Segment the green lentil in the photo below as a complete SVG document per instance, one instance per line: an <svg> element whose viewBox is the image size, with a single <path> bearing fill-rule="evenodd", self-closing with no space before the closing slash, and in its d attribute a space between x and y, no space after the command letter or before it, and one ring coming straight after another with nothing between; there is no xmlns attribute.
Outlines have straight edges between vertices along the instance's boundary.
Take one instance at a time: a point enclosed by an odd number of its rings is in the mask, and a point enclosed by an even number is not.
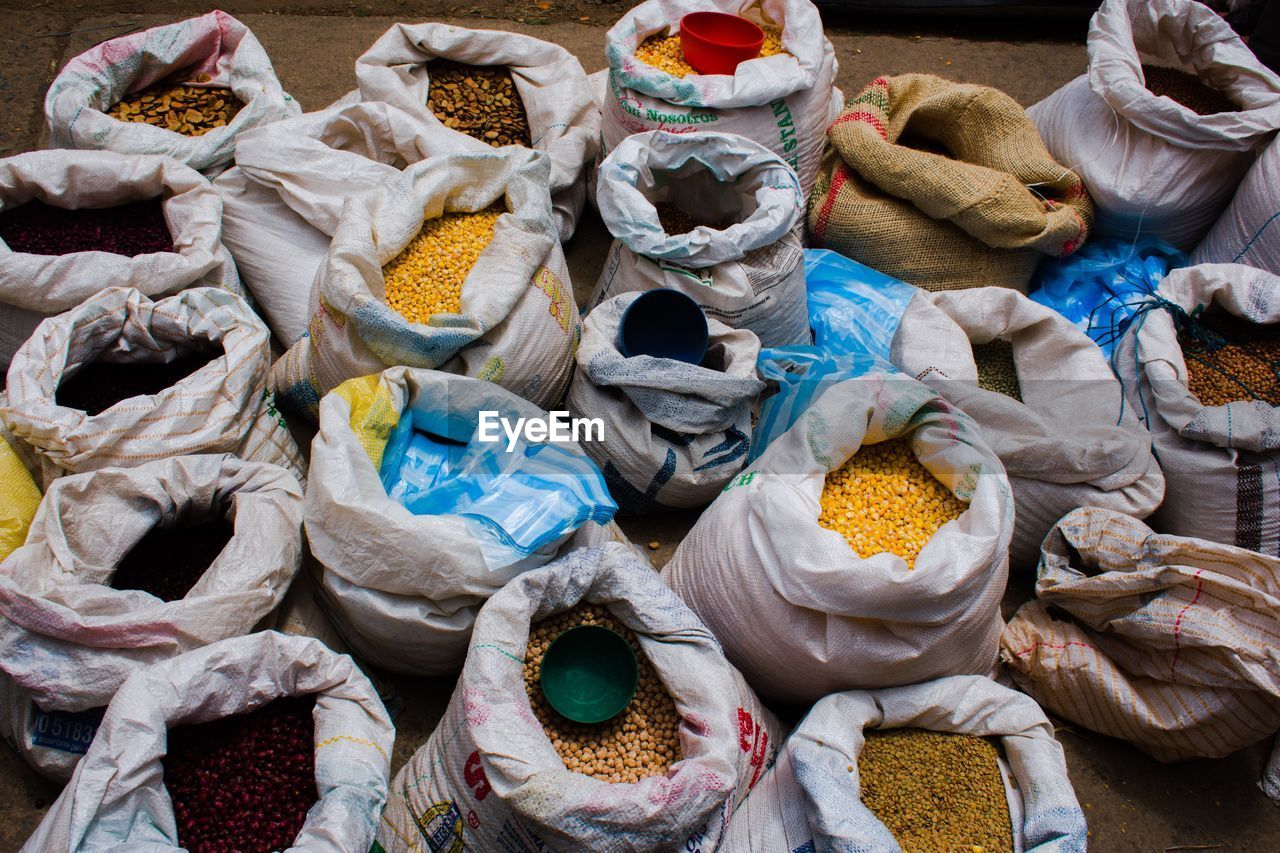
<svg viewBox="0 0 1280 853"><path fill-rule="evenodd" d="M985 344L973 345L972 350L978 372L978 384L982 389L1002 393L1022 403L1022 398L1011 343L1000 338Z"/></svg>

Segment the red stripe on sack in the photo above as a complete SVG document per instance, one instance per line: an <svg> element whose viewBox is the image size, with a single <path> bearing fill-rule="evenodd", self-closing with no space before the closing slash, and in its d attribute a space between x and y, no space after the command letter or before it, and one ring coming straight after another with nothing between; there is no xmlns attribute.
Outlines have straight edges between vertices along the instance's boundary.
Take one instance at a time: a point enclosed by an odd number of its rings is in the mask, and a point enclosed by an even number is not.
<svg viewBox="0 0 1280 853"><path fill-rule="evenodd" d="M819 242L823 239L837 194L839 190L847 180L847 167L842 163L834 169L830 186L824 199L815 224L813 237Z"/></svg>
<svg viewBox="0 0 1280 853"><path fill-rule="evenodd" d="M1026 655L1039 648L1046 648L1062 650L1072 646L1077 646L1094 651L1094 647L1088 644L1075 641L1070 641L1063 644L1053 644L1041 642L1034 643L1029 647L1021 651L1015 653L1015 657L1021 657Z"/></svg>
<svg viewBox="0 0 1280 853"><path fill-rule="evenodd" d="M1078 232L1076 237L1065 242L1061 252L1060 257L1064 257L1073 253L1084 241L1087 229L1082 216L1077 209L1072 208L1071 211L1078 223Z"/></svg>
<svg viewBox="0 0 1280 853"><path fill-rule="evenodd" d="M851 122L862 122L871 125L883 139L887 139L887 132L882 121L873 113L859 110L846 113L834 120L828 128L828 132L840 125Z"/></svg>
<svg viewBox="0 0 1280 853"><path fill-rule="evenodd" d="M1177 661L1180 651L1179 642L1180 624L1187 610L1196 604L1201 595L1203 587L1203 581L1201 576L1202 570L1198 569L1194 572L1197 578L1197 590L1191 601L1183 607L1175 621L1173 632L1173 638L1175 645L1175 649L1171 661L1170 676L1172 677L1176 668Z"/></svg>

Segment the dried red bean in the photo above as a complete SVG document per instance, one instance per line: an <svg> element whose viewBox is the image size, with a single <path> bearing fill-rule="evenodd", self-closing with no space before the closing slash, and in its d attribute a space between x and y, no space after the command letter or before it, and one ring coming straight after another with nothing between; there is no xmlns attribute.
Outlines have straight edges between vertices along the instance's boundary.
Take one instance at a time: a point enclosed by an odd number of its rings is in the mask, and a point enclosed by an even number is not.
<svg viewBox="0 0 1280 853"><path fill-rule="evenodd" d="M132 257L144 254L174 251L172 237L165 222L160 198L156 198L113 207L93 209L85 208L72 210L51 206L39 200L33 200L0 212L0 236L12 251L44 255L62 255L76 252L103 251Z"/></svg>
<svg viewBox="0 0 1280 853"><path fill-rule="evenodd" d="M214 356L206 353L192 353L165 364L155 363L112 363L97 361L86 364L73 375L62 380L55 393L55 401L58 405L84 411L91 416L99 414L122 400L141 395L154 395L168 388L210 362Z"/></svg>
<svg viewBox="0 0 1280 853"><path fill-rule="evenodd" d="M229 542L234 532L234 525L220 518L189 525L152 529L135 545L118 565L111 584L113 588L123 590L142 590L167 602L183 599Z"/></svg>
<svg viewBox="0 0 1280 853"><path fill-rule="evenodd" d="M318 799L314 770L314 695L277 699L253 711L202 724L180 726L169 729L167 753L163 760L164 781L172 800L177 823L179 844L193 853L268 853L290 847L303 826L307 812Z"/></svg>

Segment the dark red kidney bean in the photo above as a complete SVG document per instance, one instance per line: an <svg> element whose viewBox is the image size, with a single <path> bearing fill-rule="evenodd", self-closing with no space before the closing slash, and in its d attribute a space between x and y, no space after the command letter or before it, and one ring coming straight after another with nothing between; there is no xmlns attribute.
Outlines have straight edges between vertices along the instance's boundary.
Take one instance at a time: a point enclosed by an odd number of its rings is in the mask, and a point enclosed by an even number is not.
<svg viewBox="0 0 1280 853"><path fill-rule="evenodd" d="M0 236L12 251L44 255L62 255L76 252L103 251L132 257L144 254L174 251L172 237L164 220L161 200L157 198L106 208L63 209L35 199L0 212Z"/></svg>

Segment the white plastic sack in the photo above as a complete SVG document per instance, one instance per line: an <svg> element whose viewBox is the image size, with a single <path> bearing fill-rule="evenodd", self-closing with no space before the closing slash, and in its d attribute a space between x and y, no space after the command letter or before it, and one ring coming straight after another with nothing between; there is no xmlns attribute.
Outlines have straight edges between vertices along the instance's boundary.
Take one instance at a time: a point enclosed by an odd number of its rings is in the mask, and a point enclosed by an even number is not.
<svg viewBox="0 0 1280 853"><path fill-rule="evenodd" d="M699 365L649 356L623 357L616 344L623 313L641 293L622 294L602 304L587 316L577 355L577 371L565 405L573 417L601 418L603 425L601 440L585 442L583 448L599 466L620 509L635 512L702 506L709 502L746 463L752 434L751 407L765 387L755 371L760 342L751 331L732 329L710 317L707 355Z"/></svg>
<svg viewBox="0 0 1280 853"><path fill-rule="evenodd" d="M1097 345L1063 316L1008 288L988 287L968 290L917 294L904 314L893 339L891 359L903 372L921 379L977 422L981 435L1006 467L1015 505L1015 524L1010 563L1016 569L1034 570L1043 538L1062 516L1079 506L1100 506L1140 518L1151 515L1164 497L1164 479L1151 448L1150 436L1131 409L1124 406L1121 386ZM977 387L978 374L972 347L997 339L1010 341L1022 399L1021 403L1002 393Z"/></svg>
<svg viewBox="0 0 1280 853"><path fill-rule="evenodd" d="M35 451L45 487L59 476L113 466L135 466L161 457L229 452L246 459L287 466L300 480L305 476L305 461L266 387L270 355L268 330L239 296L210 288L194 288L154 301L133 288L109 288L70 311L45 321L15 355L8 373L7 404L0 408L0 418L10 432ZM193 352L196 347L207 347L216 354L210 362L157 395L120 403L95 416L56 404L56 391L64 376L95 360L119 363L169 362Z"/></svg>
<svg viewBox="0 0 1280 853"><path fill-rule="evenodd" d="M394 365L433 369L490 380L545 409L561 402L573 372L573 351L580 335L580 323L568 270L553 221L547 187L549 160L544 153L509 146L499 150L434 157L406 168L400 176L388 180L372 198L348 203L312 289L309 335L297 342L273 368L270 384L284 403L315 421L321 397L346 379L374 374ZM461 315L435 315L429 324L411 323L384 302L382 266L398 255L419 232L424 221L452 211L479 211L499 202L510 212L499 217L490 243L463 282Z"/></svg>
<svg viewBox="0 0 1280 853"><path fill-rule="evenodd" d="M805 197L813 186L826 142L826 127L843 108L843 94L834 84L839 69L831 43L826 39L817 7L807 0L646 0L624 14L606 35L607 89L601 102L604 155L614 151L628 135L661 129L677 133L704 130L741 135L773 151L797 173ZM692 75L676 78L634 58L635 48L650 36L675 34L684 15L696 11L716 11L749 17L781 28L784 53L740 63L733 75Z"/></svg>
<svg viewBox="0 0 1280 853"><path fill-rule="evenodd" d="M765 788L759 786L732 820L724 848L739 853L772 853L783 850L862 851L897 853L901 848L888 830L860 801L858 761L867 729L915 728L997 739L1003 752L1001 767L1005 780L1015 851L1085 852L1088 834L1085 819L1069 779L1063 750L1054 738L1053 725L1033 699L979 676L956 676L910 686L838 693L820 700L785 742L773 774L786 767L793 778L779 782L772 802L756 802ZM782 822L768 822L768 811L803 812L806 836L795 822L784 834Z"/></svg>
<svg viewBox="0 0 1280 853"><path fill-rule="evenodd" d="M1165 501L1149 519L1153 528L1163 533L1207 539L1273 555L1280 554L1280 482L1275 473L1280 460L1279 408L1257 401L1239 401L1220 406L1205 406L1189 391L1186 363L1177 335L1174 315L1152 301L1134 322L1118 345L1112 360L1123 387L1127 405L1147 424L1166 483ZM1215 305L1231 314L1259 324L1280 324L1280 277L1262 270L1235 264L1207 264L1174 270L1160 284L1155 295L1189 314Z"/></svg>
<svg viewBox="0 0 1280 853"><path fill-rule="evenodd" d="M471 438L482 410L500 412L503 418L546 418L546 412L491 383L439 372L398 367L345 383L322 400L319 432L312 443L312 472L306 493L305 520L310 549L321 565L320 594L340 633L362 659L390 671L420 675L455 673L463 660L475 616L486 599L517 575L550 561L564 541L555 542L514 563L495 564L467 519L456 515L415 515L388 495L379 473L387 437L403 417L430 416L432 423L448 423L460 441ZM570 443L558 446L578 450L577 445Z"/></svg>
<svg viewBox="0 0 1280 853"><path fill-rule="evenodd" d="M350 853L369 850L386 797L394 729L373 686L348 656L335 654L314 639L264 632L225 640L138 671L123 684L108 709L92 745L66 787L22 850L26 853L84 853L101 850L128 850L140 853L162 853L179 849L172 803L162 780L168 727L206 722L250 711L278 698L318 694L314 713L315 773L319 797L289 852L294 853Z"/></svg>
<svg viewBox="0 0 1280 853"><path fill-rule="evenodd" d="M618 294L664 287L679 290L697 301L707 315L731 327L749 329L765 347L810 343L802 249L795 228L803 211L804 199L791 168L763 147L741 136L706 132L684 134L657 131L635 134L622 141L600 167L596 198L605 225L615 238L589 303L593 309ZM726 228L700 226L684 235L668 235L662 228L655 205L666 201L708 220L731 222Z"/></svg>
<svg viewBox="0 0 1280 853"><path fill-rule="evenodd" d="M838 690L899 685L954 674L984 674L993 666L1002 622L998 606L1005 589L1013 524L1013 500L1003 466L981 437L976 423L926 386L903 376L874 375L833 385L705 510L661 574L713 631L734 663L761 695L794 702L811 701ZM908 433L917 459L970 507L932 536L909 569L901 557L887 552L859 557L840 534L817 524L825 475L847 461L864 443L876 443Z"/></svg>
<svg viewBox="0 0 1280 853"><path fill-rule="evenodd" d="M1143 523L1106 510L1085 508L1067 515L1046 539L1034 599L1020 607L1001 637L1001 656L1015 683L1052 712L1104 734L1127 740L1162 762L1225 756L1280 731L1280 674L1275 665L1275 637L1280 631L1280 562L1274 557L1204 540L1156 533ZM1273 783L1280 768L1280 752L1273 752L1267 772ZM1278 791L1263 789L1274 799Z"/></svg>
<svg viewBox="0 0 1280 853"><path fill-rule="evenodd" d="M1229 206L1190 257L1193 263L1242 263L1280 274L1280 143L1273 142L1255 162L1239 185Z"/></svg>
<svg viewBox="0 0 1280 853"><path fill-rule="evenodd" d="M599 151L600 117L586 74L576 57L560 45L514 32L464 28L442 23L398 24L394 24L356 61L355 72L360 96L366 101L383 102L402 110L435 129L446 130L428 107L430 61L439 58L477 66L504 66L509 70L526 115L533 149L546 152L551 161L550 187L557 226L562 241L572 237L586 197L586 184L582 179L583 167L593 163ZM450 131L462 146L483 151L491 146L458 131Z"/></svg>
<svg viewBox="0 0 1280 853"><path fill-rule="evenodd" d="M191 286L215 286L243 295L235 264L222 241L222 201L199 173L166 157L121 155L110 151L30 151L0 160L0 208L11 209L33 199L61 208L100 208L160 197L174 251L128 257L107 252L81 252L51 256L12 251L0 240L0 367L7 366L18 347L32 335L42 318L66 311L105 288L120 286L134 287L150 296L164 296Z"/></svg>
<svg viewBox="0 0 1280 853"><path fill-rule="evenodd" d="M232 161L237 135L244 130L301 113L301 108L281 87L268 56L255 36L241 21L217 9L205 15L104 41L69 61L50 85L43 104L52 148L106 149L131 154L164 154L201 171L215 173ZM112 106L130 94L181 72L193 86L229 88L244 106L226 126L214 128L198 136L189 136L150 124L120 121L107 115ZM207 83L194 83L199 75L210 75Z"/></svg>
<svg viewBox="0 0 1280 853"><path fill-rule="evenodd" d="M17 700L0 709L0 722L20 753L39 771L65 782L87 743L67 745L40 721L41 712L80 712L104 706L125 679L140 668L221 639L249 633L279 606L301 562L302 487L287 470L272 464L247 462L222 454L157 460L131 468L110 468L58 479L47 490L24 544L0 565L0 667ZM110 584L119 563L151 529L222 517L234 523L236 532L184 599L167 603L141 590L114 590Z"/></svg>
<svg viewBox="0 0 1280 853"><path fill-rule="evenodd" d="M618 544L574 551L558 561L513 580L488 601L478 616L465 667L445 715L428 741L396 775L377 840L390 853L413 850L420 833L431 832L438 849L595 851L716 850L731 814L772 761L782 730L725 658L715 638L660 580L645 560ZM672 696L682 719L679 732L683 757L664 775L618 785L567 770L532 712L522 673L530 625L583 602L604 605L636 638Z"/></svg>
<svg viewBox="0 0 1280 853"><path fill-rule="evenodd" d="M349 198L369 198L383 182L399 174L402 168L431 156L465 150L456 133L382 103L357 103L330 108L270 124L241 134L236 144L236 165L219 176L214 184L224 202L224 241L234 256L240 273L275 335L287 347L307 333L312 285Z"/></svg>
<svg viewBox="0 0 1280 853"><path fill-rule="evenodd" d="M1082 176L1096 207L1096 235L1132 240L1144 236L1158 237L1189 251L1213 224L1253 159L1252 152L1266 144L1280 125L1280 77L1263 65L1217 13L1194 0L1106 0L1092 19L1088 40L1090 70L1027 110L1055 159ZM1199 76L1239 105L1241 110L1205 116L1146 89L1141 64L1167 65Z"/></svg>

